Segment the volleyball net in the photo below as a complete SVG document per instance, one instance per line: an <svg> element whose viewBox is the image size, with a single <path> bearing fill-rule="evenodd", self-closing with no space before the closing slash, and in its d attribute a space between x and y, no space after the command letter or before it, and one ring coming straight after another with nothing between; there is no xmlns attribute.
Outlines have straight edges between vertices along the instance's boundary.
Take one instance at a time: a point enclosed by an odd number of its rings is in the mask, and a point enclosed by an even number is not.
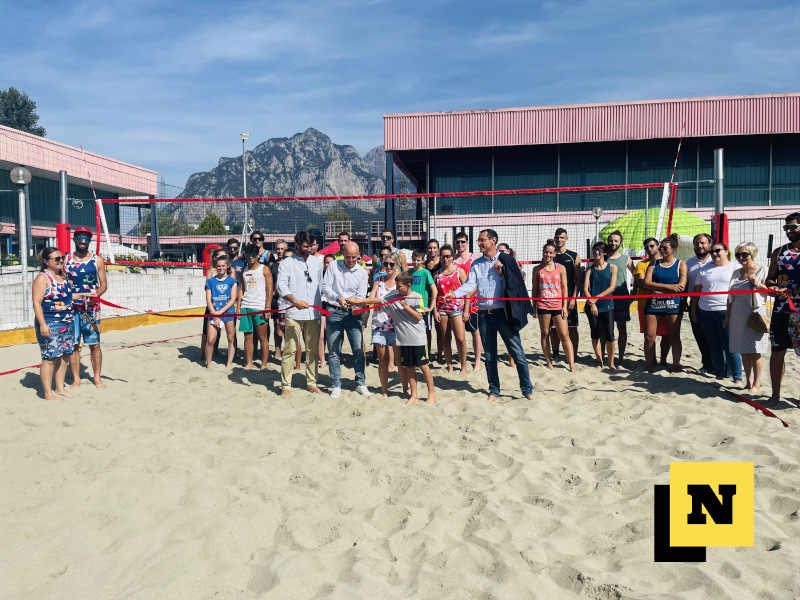
<svg viewBox="0 0 800 600"><path fill-rule="evenodd" d="M309 231L323 254L339 252L338 235L344 231L359 245L367 266L383 244L384 229L391 229L392 245L403 250L410 263L413 250L425 250L429 240L452 245L457 234L467 234L469 252L478 253L477 237L482 229L494 229L500 242L511 248L527 276L542 256L542 246L560 229L567 230L567 247L588 261L591 244L617 230L623 234L623 252L635 258L643 255L644 240L650 236L660 239L673 232L681 236L680 259L693 256L691 240L698 233L711 233L714 214L712 206L698 206L698 197L677 184L659 183L641 184L360 196L166 199L103 199L97 206L96 251L108 261L108 301L131 310L103 308L104 316L128 315L146 311L164 312L205 306L206 271L210 249L227 247L228 240L237 240L241 253L253 234L258 232L269 252L282 240L291 248L297 231ZM781 229L785 215L800 206L735 207L726 209L729 246L752 241L759 249L759 262L767 264L769 251L785 242ZM21 294L19 273L3 271L0 330L32 325L31 293ZM106 233L100 211L106 216L114 229Z"/></svg>

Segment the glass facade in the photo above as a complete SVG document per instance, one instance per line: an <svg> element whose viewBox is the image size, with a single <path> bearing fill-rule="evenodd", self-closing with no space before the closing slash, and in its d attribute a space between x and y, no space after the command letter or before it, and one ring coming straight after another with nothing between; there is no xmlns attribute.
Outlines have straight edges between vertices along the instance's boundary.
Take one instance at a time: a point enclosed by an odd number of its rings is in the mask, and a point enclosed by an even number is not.
<svg viewBox="0 0 800 600"><path fill-rule="evenodd" d="M450 192L584 186L619 185L629 183L662 183L670 180L678 142L677 138L620 142L576 143L559 145L439 150L429 152L429 192ZM696 138L684 138L675 175L678 186L676 206L680 208L713 207L713 150L721 147L725 149L725 204L731 206L800 205L800 134L782 134ZM647 200L644 190L628 190L618 192L545 194L442 199L437 202L437 214L476 214L517 212L582 211L600 205L607 210L644 208ZM651 190L648 197L651 206L660 200L660 194Z"/></svg>
<svg viewBox="0 0 800 600"><path fill-rule="evenodd" d="M32 226L55 227L59 218L59 181L34 177L28 187L31 213L29 217ZM96 227L96 213L92 188L69 183L67 193L69 199L82 200L82 208L75 207L79 202L68 201L68 219L73 228L77 226L87 226L94 231ZM18 222L18 196L16 190L0 192L0 222L13 223ZM110 233L119 233L119 204L103 205ZM9 170L0 170L0 188L7 190L12 187ZM98 190L99 198L119 198L118 194Z"/></svg>

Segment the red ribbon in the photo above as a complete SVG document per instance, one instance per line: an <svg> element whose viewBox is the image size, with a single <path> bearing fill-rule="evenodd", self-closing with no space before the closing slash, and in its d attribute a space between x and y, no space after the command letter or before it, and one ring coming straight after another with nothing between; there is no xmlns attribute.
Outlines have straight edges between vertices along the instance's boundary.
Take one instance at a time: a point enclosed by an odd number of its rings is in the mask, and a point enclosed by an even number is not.
<svg viewBox="0 0 800 600"><path fill-rule="evenodd" d="M254 315L272 313L277 313L289 310L292 306L281 309L273 310L268 310L244 313L226 313L221 315L201 314L178 315L149 311L140 311L115 304L107 301L101 298L96 298L97 302L112 308L134 312L140 314L145 314L170 318L180 319L189 317L194 318L204 318L211 319L219 317L240 317L250 315ZM315 305L309 305L309 307L314 309L326 316L331 316L328 311Z"/></svg>
<svg viewBox="0 0 800 600"><path fill-rule="evenodd" d="M176 340L184 339L192 337L196 337L201 334L192 334L194 335L183 336L161 340L147 342L114 348L105 350L106 352L143 346L159 343L163 343ZM41 363L23 367L3 372L0 372L0 376L16 373L22 370L41 367ZM89 356L89 354L85 354L81 357Z"/></svg>
<svg viewBox="0 0 800 600"><path fill-rule="evenodd" d="M507 297L486 298L473 296L468 298L473 301L481 300L504 301L533 301L574 300L582 299L587 300L620 299L639 299L673 297L687 297L717 295L737 295L744 294L765 293L765 290L728 290L717 292L669 292L660 294L615 295L592 297L553 297L549 298L537 297L523 297L519 298ZM398 297L388 302L374 305L367 308L355 310L353 314L357 314L394 303L406 297ZM792 312L797 312L795 305L790 296L786 296ZM425 299L431 299L429 296ZM463 300L467 297L459 299Z"/></svg>

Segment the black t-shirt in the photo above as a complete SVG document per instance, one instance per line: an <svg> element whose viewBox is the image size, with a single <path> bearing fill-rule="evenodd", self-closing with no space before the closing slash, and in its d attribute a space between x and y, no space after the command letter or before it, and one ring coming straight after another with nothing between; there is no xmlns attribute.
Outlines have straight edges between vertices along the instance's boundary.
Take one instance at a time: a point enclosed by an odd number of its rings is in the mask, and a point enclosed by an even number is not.
<svg viewBox="0 0 800 600"><path fill-rule="evenodd" d="M274 291L272 299L271 308L273 310L277 310L278 306L277 281L278 275L279 261L274 261L268 265L268 266L272 275L273 281L273 287Z"/></svg>
<svg viewBox="0 0 800 600"><path fill-rule="evenodd" d="M429 272L434 280L435 282L436 275L440 272L441 268L441 263L437 262L435 266L431 268L426 267Z"/></svg>
<svg viewBox="0 0 800 600"><path fill-rule="evenodd" d="M578 254L572 251L567 250L563 253L556 253L554 259L555 263L565 266L567 280L568 294L569 296L573 296L575 292L575 266Z"/></svg>

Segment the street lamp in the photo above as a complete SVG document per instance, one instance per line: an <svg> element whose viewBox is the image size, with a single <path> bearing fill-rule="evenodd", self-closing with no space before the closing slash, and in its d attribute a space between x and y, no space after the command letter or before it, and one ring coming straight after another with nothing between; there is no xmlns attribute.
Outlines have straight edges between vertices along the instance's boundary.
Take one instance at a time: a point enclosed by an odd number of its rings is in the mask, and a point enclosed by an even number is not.
<svg viewBox="0 0 800 600"><path fill-rule="evenodd" d="M243 183L243 198L247 198L246 179L245 147L245 142L250 136L250 132L241 132L242 146ZM248 216L248 203L245 202L245 214L243 223L241 244L243 247L247 237L249 221Z"/></svg>
<svg viewBox="0 0 800 600"><path fill-rule="evenodd" d="M246 176L245 153L245 142L250 136L250 132L241 132L242 146L242 152L243 174L243 198L247 198L246 181Z"/></svg>
<svg viewBox="0 0 800 600"><path fill-rule="evenodd" d="M26 217L26 208L24 187L32 181L32 175L25 167L14 167L10 172L10 176L13 183L17 185L18 191L19 223L18 228L20 261L22 276L23 300L23 317L26 323L29 319L28 296L28 247Z"/></svg>
<svg viewBox="0 0 800 600"><path fill-rule="evenodd" d="M603 214L603 209L600 207L594 207L592 210L592 214L596 220L596 230L595 241L599 240L599 219Z"/></svg>

